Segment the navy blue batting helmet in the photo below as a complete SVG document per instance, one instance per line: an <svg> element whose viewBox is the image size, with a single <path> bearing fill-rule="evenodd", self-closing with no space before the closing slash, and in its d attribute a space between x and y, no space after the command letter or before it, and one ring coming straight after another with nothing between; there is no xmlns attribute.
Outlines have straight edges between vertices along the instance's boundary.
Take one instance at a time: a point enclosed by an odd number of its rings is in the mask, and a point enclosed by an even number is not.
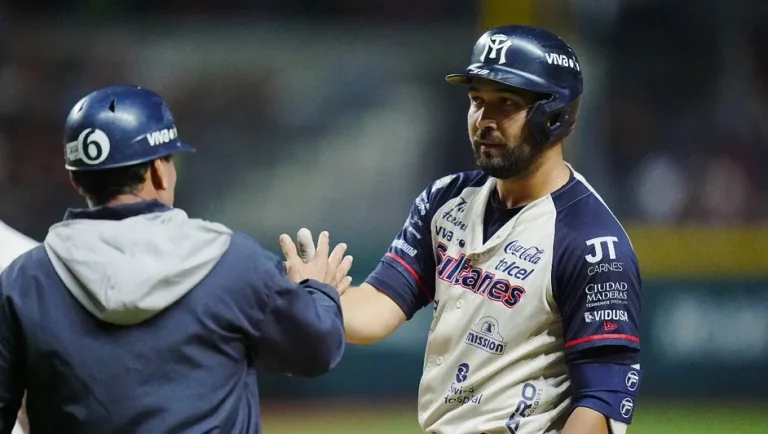
<svg viewBox="0 0 768 434"><path fill-rule="evenodd" d="M71 109L65 124L65 141L66 168L73 171L84 170L97 170L127 166L149 161L182 151L194 151L194 149L179 140L174 118L164 100L157 94L149 90L136 86L119 85L100 89L84 97Z"/></svg>
<svg viewBox="0 0 768 434"><path fill-rule="evenodd" d="M518 25L508 25L489 30L478 39L473 49L470 64L463 73L447 75L446 81L456 84L469 84L473 78L487 79L540 94L543 98L528 110L527 124L536 139L543 143L552 143L563 139L571 133L576 122L583 86L581 66L574 50L559 37L544 29Z"/></svg>

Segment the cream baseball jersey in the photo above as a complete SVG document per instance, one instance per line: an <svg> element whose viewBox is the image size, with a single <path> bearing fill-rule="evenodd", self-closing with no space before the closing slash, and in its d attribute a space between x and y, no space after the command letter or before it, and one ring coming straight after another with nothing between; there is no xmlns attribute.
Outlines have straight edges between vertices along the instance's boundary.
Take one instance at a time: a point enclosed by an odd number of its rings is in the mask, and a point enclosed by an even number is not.
<svg viewBox="0 0 768 434"><path fill-rule="evenodd" d="M8 265L21 255L39 244L32 239L22 234L4 223L0 220L0 271L4 270Z"/></svg>
<svg viewBox="0 0 768 434"><path fill-rule="evenodd" d="M406 223L367 282L394 299L409 319L420 309L433 302L434 314L428 337L418 401L418 420L425 431L438 434L559 433L570 413L575 383L583 380L570 374L569 355L597 347L628 348L639 352L640 279L639 268L629 238L607 206L581 175L571 169L572 176L562 188L519 209L502 209L494 203L496 180L479 171L454 174L433 182L416 199ZM597 410L624 424L631 422L640 370L621 370L607 387L619 394L621 400L617 412Z"/></svg>

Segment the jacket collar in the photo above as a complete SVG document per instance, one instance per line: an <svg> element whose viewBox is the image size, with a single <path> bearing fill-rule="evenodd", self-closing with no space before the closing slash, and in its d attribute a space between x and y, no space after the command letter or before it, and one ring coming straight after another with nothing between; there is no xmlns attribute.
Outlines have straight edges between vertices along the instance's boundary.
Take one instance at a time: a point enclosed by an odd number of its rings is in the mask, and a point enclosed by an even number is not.
<svg viewBox="0 0 768 434"><path fill-rule="evenodd" d="M83 219L110 220L120 220L144 214L169 211L172 208L156 200L148 200L139 202L110 206L101 206L93 208L70 208L65 212L64 220Z"/></svg>

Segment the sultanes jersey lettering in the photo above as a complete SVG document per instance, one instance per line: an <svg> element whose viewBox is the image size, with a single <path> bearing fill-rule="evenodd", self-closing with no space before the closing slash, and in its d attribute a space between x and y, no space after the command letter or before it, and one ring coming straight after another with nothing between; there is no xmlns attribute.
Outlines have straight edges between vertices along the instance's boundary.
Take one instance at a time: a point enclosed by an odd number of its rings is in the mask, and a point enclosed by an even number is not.
<svg viewBox="0 0 768 434"><path fill-rule="evenodd" d="M487 209L496 181L479 171L451 175L433 182L418 196L402 229L367 282L392 298L409 318L433 301L434 308L419 391L419 423L426 432L438 434L479 432L524 434L559 433L568 417L570 381L566 354L597 346L612 345L639 349L640 283L638 264L628 236L602 200L581 175L574 171L568 183L557 191L520 209L490 233L484 231L494 210Z"/></svg>

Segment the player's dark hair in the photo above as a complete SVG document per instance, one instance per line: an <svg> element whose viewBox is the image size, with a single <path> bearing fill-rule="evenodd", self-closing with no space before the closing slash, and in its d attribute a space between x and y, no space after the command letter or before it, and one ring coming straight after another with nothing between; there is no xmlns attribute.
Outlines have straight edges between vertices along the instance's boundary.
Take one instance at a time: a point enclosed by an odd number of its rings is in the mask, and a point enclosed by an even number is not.
<svg viewBox="0 0 768 434"><path fill-rule="evenodd" d="M101 170L83 171L71 171L71 176L73 181L81 190L94 206L104 205L119 196L126 194L136 193L145 182L147 173L154 161L150 161L133 165L115 168ZM160 158L165 161L170 161L173 157L168 156Z"/></svg>

